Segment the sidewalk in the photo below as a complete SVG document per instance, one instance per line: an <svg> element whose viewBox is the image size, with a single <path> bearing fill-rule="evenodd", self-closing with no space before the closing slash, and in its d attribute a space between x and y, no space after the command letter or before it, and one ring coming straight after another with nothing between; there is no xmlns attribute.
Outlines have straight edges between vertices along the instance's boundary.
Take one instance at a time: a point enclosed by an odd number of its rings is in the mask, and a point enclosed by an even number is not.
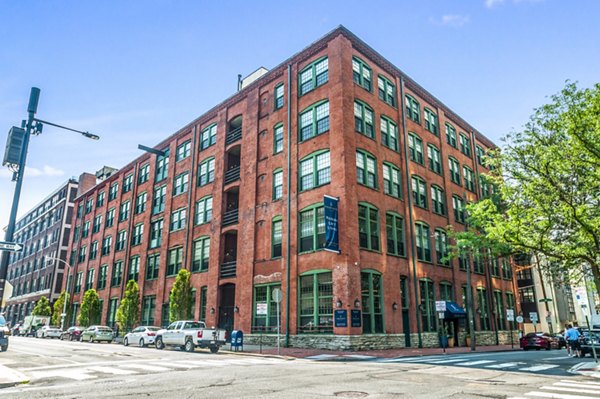
<svg viewBox="0 0 600 399"><path fill-rule="evenodd" d="M281 356L295 358L310 358L312 357L324 360L366 360L370 358L390 358L435 355L442 355L444 352L442 348L403 348L383 350L349 351L336 351L321 349L284 348L282 346L278 351L277 347L252 345L244 345L243 353ZM447 348L445 354L470 353L501 352L514 350L516 351L521 349L516 344L513 349L510 345L494 345L492 346L478 346L475 351L471 351L471 347L461 347ZM228 344L221 349L228 352L237 353L231 351Z"/></svg>
<svg viewBox="0 0 600 399"><path fill-rule="evenodd" d="M26 383L29 382L29 378L24 374L5 366L0 363L0 388L4 388Z"/></svg>

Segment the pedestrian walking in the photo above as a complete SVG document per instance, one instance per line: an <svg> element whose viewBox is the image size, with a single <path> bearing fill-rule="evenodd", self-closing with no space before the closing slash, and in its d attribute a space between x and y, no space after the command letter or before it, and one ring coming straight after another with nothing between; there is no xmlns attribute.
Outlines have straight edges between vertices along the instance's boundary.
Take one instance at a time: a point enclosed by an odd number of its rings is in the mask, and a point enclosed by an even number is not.
<svg viewBox="0 0 600 399"><path fill-rule="evenodd" d="M580 347L579 342L580 332L569 323L566 333L567 342L569 343L572 354L576 357L581 357Z"/></svg>

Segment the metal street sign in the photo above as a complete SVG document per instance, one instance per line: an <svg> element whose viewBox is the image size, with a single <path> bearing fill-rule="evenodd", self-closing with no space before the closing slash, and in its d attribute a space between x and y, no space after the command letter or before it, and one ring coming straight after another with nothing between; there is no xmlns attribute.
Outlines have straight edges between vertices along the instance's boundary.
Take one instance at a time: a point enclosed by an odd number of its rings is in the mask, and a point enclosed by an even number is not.
<svg viewBox="0 0 600 399"><path fill-rule="evenodd" d="M278 303L282 302L283 296L281 289L277 288L275 288L272 292L272 296L274 301Z"/></svg>
<svg viewBox="0 0 600 399"><path fill-rule="evenodd" d="M436 301L436 311L439 312L445 312L446 310L446 301Z"/></svg>
<svg viewBox="0 0 600 399"><path fill-rule="evenodd" d="M444 319L445 314L444 312L440 312L438 313L439 319Z"/></svg>
<svg viewBox="0 0 600 399"><path fill-rule="evenodd" d="M20 244L12 242L6 242L0 241L0 251L19 252L23 251L23 246Z"/></svg>
<svg viewBox="0 0 600 399"><path fill-rule="evenodd" d="M535 324L538 322L538 313L536 312L530 312L529 315L529 317L532 323Z"/></svg>
<svg viewBox="0 0 600 399"><path fill-rule="evenodd" d="M521 315L517 316L516 319L517 323L523 323L524 319Z"/></svg>
<svg viewBox="0 0 600 399"><path fill-rule="evenodd" d="M514 309L506 309L507 319L507 321L514 321Z"/></svg>

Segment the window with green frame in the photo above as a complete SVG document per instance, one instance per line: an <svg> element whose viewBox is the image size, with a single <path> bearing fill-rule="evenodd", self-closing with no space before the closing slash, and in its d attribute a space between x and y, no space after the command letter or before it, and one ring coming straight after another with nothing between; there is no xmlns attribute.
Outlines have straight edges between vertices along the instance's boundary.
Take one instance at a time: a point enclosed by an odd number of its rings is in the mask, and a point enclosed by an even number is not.
<svg viewBox="0 0 600 399"><path fill-rule="evenodd" d="M415 98L408 94L406 94L405 97L405 101L406 111L407 117L416 123L420 123L420 107L419 103Z"/></svg>
<svg viewBox="0 0 600 399"><path fill-rule="evenodd" d="M432 211L437 214L445 216L446 212L445 195L443 189L436 185L431 185L430 192L431 190L432 207Z"/></svg>
<svg viewBox="0 0 600 399"><path fill-rule="evenodd" d="M374 114L372 109L366 104L359 100L355 100L354 103L355 129L358 132L368 137L373 139L375 138L374 123Z"/></svg>
<svg viewBox="0 0 600 399"><path fill-rule="evenodd" d="M396 92L395 85L388 79L381 75L378 75L378 95L379 99L387 103L392 106L396 107Z"/></svg>
<svg viewBox="0 0 600 399"><path fill-rule="evenodd" d="M282 256L282 220L281 216L278 216L272 219L272 225L271 250L271 258L278 258Z"/></svg>
<svg viewBox="0 0 600 399"><path fill-rule="evenodd" d="M471 157L471 142L469 138L464 134L460 133L459 135L460 147L461 152L465 155L469 157Z"/></svg>
<svg viewBox="0 0 600 399"><path fill-rule="evenodd" d="M453 301L454 299L454 295L452 283L451 283L447 281L443 281L439 283L439 300L449 301Z"/></svg>
<svg viewBox="0 0 600 399"><path fill-rule="evenodd" d="M416 232L415 230L416 238L416 242L417 258L419 261L432 262L431 248L430 237L430 229L428 225L422 222L415 222Z"/></svg>
<svg viewBox="0 0 600 399"><path fill-rule="evenodd" d="M153 254L149 254L147 258L145 276L146 274L146 280L150 280L158 278L160 266L160 253L155 253Z"/></svg>
<svg viewBox="0 0 600 399"><path fill-rule="evenodd" d="M419 285L421 304L422 327L424 332L434 332L436 329L436 318L437 314L435 310L435 302L434 283L428 279L419 279Z"/></svg>
<svg viewBox="0 0 600 399"><path fill-rule="evenodd" d="M443 229L437 228L434 233L435 241L436 258L436 262L440 265L449 266L449 261L447 258L449 253L448 248L448 240L446 232Z"/></svg>
<svg viewBox="0 0 600 399"><path fill-rule="evenodd" d="M210 236L205 236L199 238L195 240L193 244L192 263L191 272L201 272L208 271L210 258Z"/></svg>
<svg viewBox="0 0 600 399"><path fill-rule="evenodd" d="M312 105L301 112L299 118L299 141L304 141L329 131L330 126L329 109L329 103L328 99L323 101L319 102Z"/></svg>
<svg viewBox="0 0 600 399"><path fill-rule="evenodd" d="M465 184L465 188L472 192L476 192L475 191L474 172L469 168L467 166L463 166L463 175Z"/></svg>
<svg viewBox="0 0 600 399"><path fill-rule="evenodd" d="M512 292L507 292L505 293L506 301L506 309L511 309L516 312L515 305L514 296ZM515 329L515 322L514 320L509 322L509 325L510 329Z"/></svg>
<svg viewBox="0 0 600 399"><path fill-rule="evenodd" d="M419 164L424 165L423 144L422 139L414 133L408 133L409 151L409 155L411 160Z"/></svg>
<svg viewBox="0 0 600 399"><path fill-rule="evenodd" d="M254 288L254 298L252 332L277 332L277 308L278 304L273 297L273 289L281 289L281 284L277 283L272 284L256 285Z"/></svg>
<svg viewBox="0 0 600 399"><path fill-rule="evenodd" d="M138 256L134 256L130 258L129 263L128 276L127 278L129 282L129 280L138 281L140 268L140 257Z"/></svg>
<svg viewBox="0 0 600 399"><path fill-rule="evenodd" d="M300 253L318 250L325 246L325 231L324 208L323 204L319 203L310 206L300 211L298 220L299 224L300 237L299 250Z"/></svg>
<svg viewBox="0 0 600 399"><path fill-rule="evenodd" d="M505 311L502 294L501 290L494 290L493 294L494 298L494 304L496 328L498 330L502 330L506 329L505 320Z"/></svg>
<svg viewBox="0 0 600 399"><path fill-rule="evenodd" d="M329 183L331 179L330 156L330 151L328 150L321 150L308 155L299 161L299 190L302 191L307 190Z"/></svg>
<svg viewBox="0 0 600 399"><path fill-rule="evenodd" d="M494 277L500 277L500 272L499 261L497 257L491 257L490 270L491 275Z"/></svg>
<svg viewBox="0 0 600 399"><path fill-rule="evenodd" d="M199 225L210 222L212 219L212 214L213 200L212 196L205 196L196 202L196 207L195 224Z"/></svg>
<svg viewBox="0 0 600 399"><path fill-rule="evenodd" d="M140 167L138 177L138 184L140 184L144 183L149 180L149 174L150 166L149 164L145 164Z"/></svg>
<svg viewBox="0 0 600 399"><path fill-rule="evenodd" d="M142 300L142 306L141 323L144 325L154 325L155 316L156 302L156 296L144 296Z"/></svg>
<svg viewBox="0 0 600 399"><path fill-rule="evenodd" d="M456 195L453 195L452 199L454 216L456 222L463 224L465 223L465 209L464 202L462 198Z"/></svg>
<svg viewBox="0 0 600 399"><path fill-rule="evenodd" d="M377 162L375 157L371 154L363 150L359 149L356 152L356 157L357 179L358 183L377 190Z"/></svg>
<svg viewBox="0 0 600 399"><path fill-rule="evenodd" d="M438 148L431 144L428 144L428 154L429 168L436 173L441 175L442 174L442 170L441 157L440 152Z"/></svg>
<svg viewBox="0 0 600 399"><path fill-rule="evenodd" d="M460 166L459 162L454 158L453 157L449 157L449 168L451 181L456 184L461 185L461 181Z"/></svg>
<svg viewBox="0 0 600 399"><path fill-rule="evenodd" d="M173 191L172 195L175 196L187 192L189 184L189 173L185 172L177 176L176 177L173 184Z"/></svg>
<svg viewBox="0 0 600 399"><path fill-rule="evenodd" d="M486 166L484 162L485 152L485 151L483 148L476 144L475 149L477 163L481 166L487 167Z"/></svg>
<svg viewBox="0 0 600 399"><path fill-rule="evenodd" d="M113 267L111 279L111 287L116 287L120 286L122 280L123 268L123 261L116 261L113 265Z"/></svg>
<svg viewBox="0 0 600 399"><path fill-rule="evenodd" d="M411 181L412 193L415 206L427 209L427 191L426 184L425 180L420 177L415 175L416 176L412 176Z"/></svg>
<svg viewBox="0 0 600 399"><path fill-rule="evenodd" d="M363 323L363 333L367 334L380 333L384 333L383 306L384 301L383 296L383 290L382 277L379 272L372 270L361 270L361 292Z"/></svg>
<svg viewBox="0 0 600 399"><path fill-rule="evenodd" d="M438 118L436 113L426 107L424 109L425 129L436 135L438 135Z"/></svg>
<svg viewBox="0 0 600 399"><path fill-rule="evenodd" d="M470 259L468 255L464 253L460 253L458 256L459 269L462 271L466 271L470 266Z"/></svg>
<svg viewBox="0 0 600 399"><path fill-rule="evenodd" d="M192 141L188 140L187 141L177 146L176 151L176 162L180 161L190 156L191 152L191 142Z"/></svg>
<svg viewBox="0 0 600 399"><path fill-rule="evenodd" d="M285 84L281 83L277 85L276 84L274 91L274 109L276 110L282 108L284 104L284 85Z"/></svg>
<svg viewBox="0 0 600 399"><path fill-rule="evenodd" d="M386 228L387 250L387 254L398 256L406 256L405 234L404 225L404 220L400 215L393 212L386 212Z"/></svg>
<svg viewBox="0 0 600 399"><path fill-rule="evenodd" d="M488 302L486 290L484 287L477 287L476 290L477 305L477 309L479 316L479 329L482 331L486 331L490 330L490 321L488 307Z"/></svg>
<svg viewBox="0 0 600 399"><path fill-rule="evenodd" d="M117 298L110 298L109 302L107 318L107 325L110 327L114 327L116 324L116 316L119 303L119 299Z"/></svg>
<svg viewBox="0 0 600 399"><path fill-rule="evenodd" d="M214 181L215 169L215 159L211 157L202 161L198 167L198 186L203 186L208 184Z"/></svg>
<svg viewBox="0 0 600 399"><path fill-rule="evenodd" d="M167 276L172 276L176 275L182 266L183 256L183 247L174 248L169 250L168 255L167 272Z"/></svg>
<svg viewBox="0 0 600 399"><path fill-rule="evenodd" d="M511 280L513 276L512 269L510 262L506 258L502 258L502 274L504 279Z"/></svg>
<svg viewBox="0 0 600 399"><path fill-rule="evenodd" d="M364 61L357 57L352 58L353 82L361 86L366 90L371 91L372 87L372 72L370 68Z"/></svg>
<svg viewBox="0 0 600 399"><path fill-rule="evenodd" d="M163 150L165 155L164 156L158 155L156 160L155 183L159 182L167 178L168 173L169 157L169 148Z"/></svg>
<svg viewBox="0 0 600 399"><path fill-rule="evenodd" d="M117 196L119 191L119 185L117 181L110 186L109 191L108 200L110 201L116 199ZM80 213L78 209L78 211L78 216Z"/></svg>
<svg viewBox="0 0 600 399"><path fill-rule="evenodd" d="M97 284L97 290L102 290L107 287L106 286L107 279L108 273L108 264L107 266L106 264L101 266L99 270L99 274Z"/></svg>
<svg viewBox="0 0 600 399"><path fill-rule="evenodd" d="M187 208L180 208L172 211L170 221L170 232L181 230L185 228L185 224L187 219Z"/></svg>
<svg viewBox="0 0 600 399"><path fill-rule="evenodd" d="M371 204L365 203L359 203L358 210L359 244L360 248L376 251L380 251L379 224L379 210Z"/></svg>
<svg viewBox="0 0 600 399"><path fill-rule="evenodd" d="M207 286L202 286L200 290L199 300L200 304L199 313L199 320L201 321L205 321L206 319L207 296Z"/></svg>
<svg viewBox="0 0 600 399"><path fill-rule="evenodd" d="M217 128L217 124L213 123L207 127L202 130L200 136L200 150L205 149L215 144L216 144Z"/></svg>
<svg viewBox="0 0 600 399"><path fill-rule="evenodd" d="M275 200L281 199L283 194L283 171L282 169L278 169L273 172L273 180L272 199Z"/></svg>
<svg viewBox="0 0 600 399"><path fill-rule="evenodd" d="M402 195L401 190L401 173L399 168L394 165L390 163L384 162L382 166L383 170L384 189L384 193L393 197L397 198L401 198Z"/></svg>
<svg viewBox="0 0 600 399"><path fill-rule="evenodd" d="M451 125L447 123L446 122L445 128L446 126L446 135L447 143L452 146L452 147L457 148L457 136L455 128Z"/></svg>
<svg viewBox="0 0 600 399"><path fill-rule="evenodd" d="M328 57L322 57L307 66L298 74L299 82L299 96L301 96L328 82Z"/></svg>
<svg viewBox="0 0 600 399"><path fill-rule="evenodd" d="M284 131L283 124L279 124L274 127L274 143L273 150L274 154L276 154L282 152L283 150Z"/></svg>
<svg viewBox="0 0 600 399"><path fill-rule="evenodd" d="M317 270L299 277L299 320L298 333L333 333L333 284L331 271Z"/></svg>
<svg viewBox="0 0 600 399"><path fill-rule="evenodd" d="M391 119L387 117L382 115L380 118L380 127L382 143L387 147L395 151L399 151L398 136L398 129L396 124Z"/></svg>

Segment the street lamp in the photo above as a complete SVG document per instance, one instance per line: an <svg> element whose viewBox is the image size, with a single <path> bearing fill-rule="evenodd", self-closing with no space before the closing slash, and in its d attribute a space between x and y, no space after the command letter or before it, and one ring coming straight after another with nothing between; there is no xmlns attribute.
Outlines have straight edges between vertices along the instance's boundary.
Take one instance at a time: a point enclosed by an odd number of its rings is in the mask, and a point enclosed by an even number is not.
<svg viewBox="0 0 600 399"><path fill-rule="evenodd" d="M45 259L52 261L57 261L61 262L67 266L68 268L67 284L66 284L64 301L63 306L63 310L61 316L61 330L64 331L64 324L66 317L67 301L70 297L70 286L71 272L72 266L67 262L59 258L52 257L48 257Z"/></svg>
<svg viewBox="0 0 600 399"><path fill-rule="evenodd" d="M32 135L42 134L43 124L46 124L78 133L87 138L98 140L99 136L86 132L77 130L35 118L39 101L40 89L32 86L30 94L28 108L28 119L22 122L22 128L14 127L10 130L6 148L6 151L2 165L8 165L13 172L13 181L16 181L12 205L8 223L6 228L5 241L9 243L13 242L18 207L26 162L29 140ZM4 297L4 292L9 260L9 256L8 251L3 251L0 260L0 299Z"/></svg>

